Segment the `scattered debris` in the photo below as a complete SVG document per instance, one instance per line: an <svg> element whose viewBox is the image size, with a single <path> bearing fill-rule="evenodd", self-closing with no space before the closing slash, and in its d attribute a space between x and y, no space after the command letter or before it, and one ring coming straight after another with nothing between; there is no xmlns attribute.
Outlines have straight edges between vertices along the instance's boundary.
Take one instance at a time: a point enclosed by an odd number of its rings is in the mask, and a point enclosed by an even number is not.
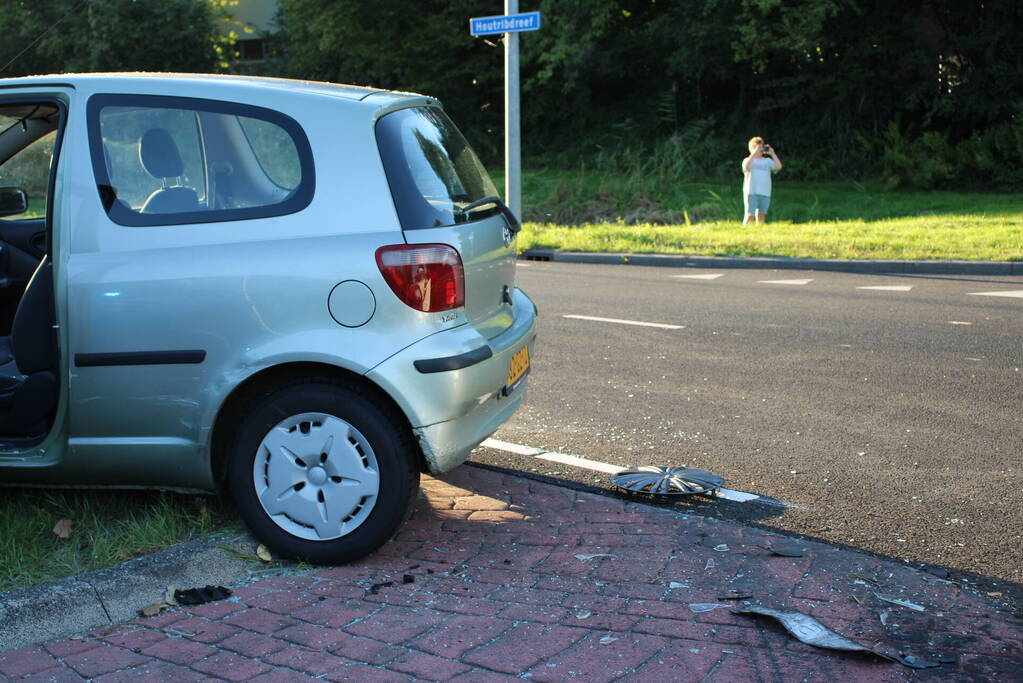
<svg viewBox="0 0 1023 683"><path fill-rule="evenodd" d="M169 585L165 591L164 598L164 603L174 606L179 605L175 596L176 589L174 585Z"/></svg>
<svg viewBox="0 0 1023 683"><path fill-rule="evenodd" d="M943 579L947 579L951 576L948 570L940 567L924 567L924 571L937 577Z"/></svg>
<svg viewBox="0 0 1023 683"><path fill-rule="evenodd" d="M456 565L450 572L451 575L458 575L463 573L467 571L468 567L465 565Z"/></svg>
<svg viewBox="0 0 1023 683"><path fill-rule="evenodd" d="M143 617L150 617L158 615L162 610L167 608L169 606L164 603L153 603L139 610L138 614Z"/></svg>
<svg viewBox="0 0 1023 683"><path fill-rule="evenodd" d="M876 586L879 585L875 579L861 575L855 572L851 572L850 576L861 581L865 583L869 583Z"/></svg>
<svg viewBox="0 0 1023 683"><path fill-rule="evenodd" d="M618 638L608 635L600 638L599 643L605 645L612 643L618 640Z"/></svg>
<svg viewBox="0 0 1023 683"><path fill-rule="evenodd" d="M259 544L256 550L256 556L263 562L270 562L274 559L269 549L265 545Z"/></svg>
<svg viewBox="0 0 1023 683"><path fill-rule="evenodd" d="M612 476L612 482L621 488L634 492L662 495L678 495L708 493L720 489L724 483L724 479L713 472L682 467L673 468L648 465L621 471Z"/></svg>
<svg viewBox="0 0 1023 683"><path fill-rule="evenodd" d="M921 612L925 611L925 607L918 604L903 600L894 596L879 593L875 593L875 596L880 600Z"/></svg>
<svg viewBox="0 0 1023 683"><path fill-rule="evenodd" d="M742 592L732 590L725 593L717 596L720 600L739 600L751 598L753 595L752 593Z"/></svg>
<svg viewBox="0 0 1023 683"><path fill-rule="evenodd" d="M581 610L575 614L576 618L581 620L589 618L593 613L589 610Z"/></svg>
<svg viewBox="0 0 1023 683"><path fill-rule="evenodd" d="M887 626L887 621L889 613L887 610L880 612L879 619L882 626Z"/></svg>
<svg viewBox="0 0 1023 683"><path fill-rule="evenodd" d="M736 614L759 614L772 617L781 623L788 632L803 643L818 647L854 652L865 652L915 669L934 668L944 663L955 662L954 658L946 656L939 657L934 661L915 655L900 652L891 654L865 647L829 629L811 616L795 611L774 609L760 606L749 606L731 610ZM882 613L882 623L884 623L886 613Z"/></svg>
<svg viewBox="0 0 1023 683"><path fill-rule="evenodd" d="M60 519L55 525L52 530L52 533L58 538L62 540L68 540L72 534L74 523L68 519Z"/></svg>
<svg viewBox="0 0 1023 683"><path fill-rule="evenodd" d="M388 581L384 582L376 583L370 587L369 592L370 594L374 595L378 594L380 589L383 588L390 587L395 585L393 581Z"/></svg>
<svg viewBox="0 0 1023 683"><path fill-rule="evenodd" d="M1004 597L1004 593L1000 591L992 591L987 593L988 598L989 597L996 598L1002 598Z"/></svg>
<svg viewBox="0 0 1023 683"><path fill-rule="evenodd" d="M726 552L729 550L729 546L726 544L719 544L712 549L715 551L722 552Z"/></svg>
<svg viewBox="0 0 1023 683"><path fill-rule="evenodd" d="M943 662L925 659L912 654L908 655L903 655L900 653L892 655L888 655L880 653L874 653L886 658L896 661L910 668L919 669L933 668L940 667Z"/></svg>
<svg viewBox="0 0 1023 683"><path fill-rule="evenodd" d="M583 561L587 561L595 558L604 557L614 557L614 554L604 553L596 553L594 554L575 554L574 557L579 560Z"/></svg>
<svg viewBox="0 0 1023 683"><path fill-rule="evenodd" d="M811 616L795 611L775 609L754 605L731 610L737 614L757 614L771 617L777 620L792 635L803 643L818 647L848 651L859 651L872 652L867 648L829 629Z"/></svg>
<svg viewBox="0 0 1023 683"><path fill-rule="evenodd" d="M707 558L705 566L705 570L707 570L715 567L716 565L715 560L712 558Z"/></svg>
<svg viewBox="0 0 1023 683"><path fill-rule="evenodd" d="M668 587L673 589L682 588L690 588L690 586L686 584L674 581L668 583Z"/></svg>
<svg viewBox="0 0 1023 683"><path fill-rule="evenodd" d="M710 603L694 603L689 605L689 608L692 612L697 613L709 612L715 609L732 606L728 604Z"/></svg>
<svg viewBox="0 0 1023 683"><path fill-rule="evenodd" d="M402 578L402 583L408 585L406 584L411 584L415 582L415 577L410 574L404 574Z"/></svg>
<svg viewBox="0 0 1023 683"><path fill-rule="evenodd" d="M208 585L201 588L194 588L183 590L174 590L173 597L177 604L182 605L199 605L215 601L223 600L232 595L230 590L222 586L214 586Z"/></svg>

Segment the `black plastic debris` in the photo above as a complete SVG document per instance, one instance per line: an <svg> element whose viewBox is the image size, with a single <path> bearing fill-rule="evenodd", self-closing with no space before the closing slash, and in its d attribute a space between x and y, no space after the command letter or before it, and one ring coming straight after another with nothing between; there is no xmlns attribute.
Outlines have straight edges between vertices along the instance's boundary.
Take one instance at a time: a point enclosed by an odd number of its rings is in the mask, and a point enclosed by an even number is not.
<svg viewBox="0 0 1023 683"><path fill-rule="evenodd" d="M723 487L724 478L710 471L677 467L673 468L648 465L621 471L612 476L612 482L621 488L634 492L661 495L680 495L710 493Z"/></svg>
<svg viewBox="0 0 1023 683"><path fill-rule="evenodd" d="M753 598L753 593L731 590L716 596L720 600L741 600L751 598Z"/></svg>
<svg viewBox="0 0 1023 683"><path fill-rule="evenodd" d="M214 586L208 585L201 588L194 588L174 591L174 598L178 605L199 605L228 598L233 594L230 590L222 586Z"/></svg>
<svg viewBox="0 0 1023 683"><path fill-rule="evenodd" d="M377 583L372 585L369 590L369 593L374 595L378 594L381 588L390 587L395 585L393 581L387 581L385 582Z"/></svg>
<svg viewBox="0 0 1023 683"><path fill-rule="evenodd" d="M899 654L893 656L881 655L894 660L910 668L919 669L936 668L942 665L941 661L930 660L914 655L903 655Z"/></svg>
<svg viewBox="0 0 1023 683"><path fill-rule="evenodd" d="M414 583L415 579L413 575L408 574L404 574L402 578L402 583L408 585L406 584L410 584Z"/></svg>

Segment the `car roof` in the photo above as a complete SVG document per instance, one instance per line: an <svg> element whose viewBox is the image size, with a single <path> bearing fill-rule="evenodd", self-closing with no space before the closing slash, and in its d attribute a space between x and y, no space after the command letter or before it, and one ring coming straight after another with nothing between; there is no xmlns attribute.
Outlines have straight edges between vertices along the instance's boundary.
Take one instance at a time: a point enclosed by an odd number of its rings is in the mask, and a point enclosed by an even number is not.
<svg viewBox="0 0 1023 683"><path fill-rule="evenodd" d="M376 88L315 81L255 76L154 72L111 72L107 73L77 73L37 75L5 79L0 79L0 89L19 86L69 85L73 87L96 91L108 88L129 88L133 90L144 90L155 85L153 81L160 81L159 90L173 90L175 94L180 94L182 90L191 87L201 90L228 88L243 91L257 91L278 90L283 92L316 95L362 101L371 98L376 106L389 106L410 98L422 100L425 96L417 94Z"/></svg>

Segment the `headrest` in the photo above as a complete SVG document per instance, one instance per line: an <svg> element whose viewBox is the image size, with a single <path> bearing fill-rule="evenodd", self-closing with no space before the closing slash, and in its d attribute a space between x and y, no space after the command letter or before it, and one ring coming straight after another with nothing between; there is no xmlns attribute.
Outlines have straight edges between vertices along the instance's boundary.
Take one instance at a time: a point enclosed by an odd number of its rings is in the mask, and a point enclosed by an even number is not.
<svg viewBox="0 0 1023 683"><path fill-rule="evenodd" d="M154 128L146 132L139 141L139 156L141 164L149 174L156 178L175 178L183 175L183 163L178 149L169 132L163 128Z"/></svg>

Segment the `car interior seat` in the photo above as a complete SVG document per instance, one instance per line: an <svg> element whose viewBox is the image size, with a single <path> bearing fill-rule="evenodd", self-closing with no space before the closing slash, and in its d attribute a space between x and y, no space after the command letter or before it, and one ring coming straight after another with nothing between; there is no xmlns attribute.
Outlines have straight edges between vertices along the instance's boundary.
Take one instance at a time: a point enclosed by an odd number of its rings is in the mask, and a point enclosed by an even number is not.
<svg viewBox="0 0 1023 683"><path fill-rule="evenodd" d="M146 172L163 182L164 187L156 190L144 201L141 213L180 213L202 210L196 191L192 188L180 185L179 180L184 171L182 159L178 148L169 132L163 128L154 128L147 131L139 140L139 159ZM171 181L177 184L170 185Z"/></svg>
<svg viewBox="0 0 1023 683"><path fill-rule="evenodd" d="M0 353L6 352L7 356L0 368L0 435L30 436L43 433L48 429L58 399L57 350L54 328L53 287L51 262L48 256L44 256L32 276L17 309L9 338L0 336Z"/></svg>

